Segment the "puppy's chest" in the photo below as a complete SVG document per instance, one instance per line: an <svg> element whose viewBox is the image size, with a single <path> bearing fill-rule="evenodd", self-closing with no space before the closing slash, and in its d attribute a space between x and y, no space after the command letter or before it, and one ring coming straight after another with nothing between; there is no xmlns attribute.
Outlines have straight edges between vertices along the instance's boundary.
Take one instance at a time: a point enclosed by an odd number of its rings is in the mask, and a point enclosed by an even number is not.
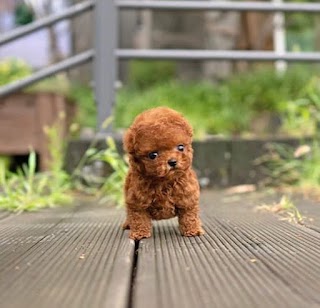
<svg viewBox="0 0 320 308"><path fill-rule="evenodd" d="M176 199L174 188L171 186L166 186L164 187L157 187L153 189L152 200L152 205L155 207L159 206L162 207L169 207L174 206L175 202L175 197Z"/></svg>
<svg viewBox="0 0 320 308"><path fill-rule="evenodd" d="M174 191L172 187L164 187L160 189L156 187L153 191L152 197L152 201L148 209L148 211L151 217L156 220L161 219L167 219L176 216L176 200Z"/></svg>
<svg viewBox="0 0 320 308"><path fill-rule="evenodd" d="M172 185L168 185L161 187L156 187L153 189L152 202L151 207L154 208L170 209L171 210L176 208L177 204L178 202L179 204L179 195L182 190L183 189L175 184Z"/></svg>

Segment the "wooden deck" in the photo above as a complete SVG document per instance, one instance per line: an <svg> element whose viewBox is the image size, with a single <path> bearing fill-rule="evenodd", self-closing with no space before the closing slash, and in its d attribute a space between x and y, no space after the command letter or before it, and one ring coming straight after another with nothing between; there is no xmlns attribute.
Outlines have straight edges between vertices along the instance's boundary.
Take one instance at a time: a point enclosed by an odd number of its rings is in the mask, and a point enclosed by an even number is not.
<svg viewBox="0 0 320 308"><path fill-rule="evenodd" d="M259 194L228 196L220 192L202 192L202 216L206 236L192 238L180 237L176 219L154 223L153 237L136 243L128 239L128 231L122 231L120 225L124 218L124 211L83 201L75 206L45 210L40 212L17 215L0 214L0 308L77 307L139 308L238 307L320 307L320 204L300 199L302 212L310 219L306 227L283 221L271 213L255 212L254 207L275 197Z"/></svg>

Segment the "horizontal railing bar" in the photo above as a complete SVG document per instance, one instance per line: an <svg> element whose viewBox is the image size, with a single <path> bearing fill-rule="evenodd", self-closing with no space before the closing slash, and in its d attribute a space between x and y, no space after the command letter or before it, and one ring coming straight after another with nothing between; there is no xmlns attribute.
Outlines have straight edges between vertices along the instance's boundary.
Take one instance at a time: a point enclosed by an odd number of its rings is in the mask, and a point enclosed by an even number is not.
<svg viewBox="0 0 320 308"><path fill-rule="evenodd" d="M61 13L58 13L41 19L24 26L18 28L0 36L0 46L19 38L42 29L62 20L70 18L92 9L95 5L95 1L91 0L90 1L86 1L75 5L67 9Z"/></svg>
<svg viewBox="0 0 320 308"><path fill-rule="evenodd" d="M61 61L61 62L51 65L32 74L32 75L20 80L13 82L2 87L0 87L0 97L2 97L22 89L35 83L43 79L65 70L70 69L74 67L88 62L92 60L94 56L94 50L89 50L84 52Z"/></svg>
<svg viewBox="0 0 320 308"><path fill-rule="evenodd" d="M320 3L283 3L261 2L254 2L250 1L246 2L228 1L176 1L154 0L118 0L114 3L120 8L125 9L153 9L188 10L208 10L231 11L253 11L276 12L301 12L316 13L320 12Z"/></svg>
<svg viewBox="0 0 320 308"><path fill-rule="evenodd" d="M314 62L320 61L320 52L288 52L280 54L270 51L252 51L218 50L194 50L172 49L168 50L164 49L159 50L157 49L116 49L116 56L121 59L161 59L184 60L235 60L258 61L272 61L283 60L287 61Z"/></svg>

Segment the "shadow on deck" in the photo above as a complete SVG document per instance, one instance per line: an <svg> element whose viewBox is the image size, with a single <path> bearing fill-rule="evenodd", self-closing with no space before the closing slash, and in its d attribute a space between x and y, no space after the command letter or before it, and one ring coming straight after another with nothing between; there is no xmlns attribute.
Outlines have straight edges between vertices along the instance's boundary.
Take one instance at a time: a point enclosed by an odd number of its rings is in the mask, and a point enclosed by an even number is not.
<svg viewBox="0 0 320 308"><path fill-rule="evenodd" d="M128 232L121 230L120 226L124 218L124 211L83 201L74 207L59 208L18 215L0 214L0 305L5 308L40 307L88 307L93 308L100 307L173 308L204 307L320 307L320 235L319 230L320 211L318 204L303 200L298 201L305 206L305 212L314 219L310 228L279 220L278 216L269 213L255 212L254 207L275 197L257 193L238 196L226 196L223 192L202 192L202 217L206 233L203 237L185 238L179 235L176 219L154 223L153 236L138 243L128 239Z"/></svg>

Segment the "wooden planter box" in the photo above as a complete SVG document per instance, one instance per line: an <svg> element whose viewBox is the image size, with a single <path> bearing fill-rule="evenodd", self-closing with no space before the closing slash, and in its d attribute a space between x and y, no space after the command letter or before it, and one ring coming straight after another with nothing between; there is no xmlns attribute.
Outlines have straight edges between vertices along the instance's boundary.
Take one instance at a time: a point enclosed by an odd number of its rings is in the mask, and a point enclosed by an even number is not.
<svg viewBox="0 0 320 308"><path fill-rule="evenodd" d="M62 137L65 137L68 131L68 127L75 112L75 105L64 97L60 95L51 93L18 93L0 99L0 155L24 155L29 153L31 148L36 151L40 159L39 166L42 171L47 169L50 158L48 147L48 142L47 137L43 130L44 126L50 126L59 121L59 127ZM65 116L64 118L58 117L62 112Z"/></svg>

